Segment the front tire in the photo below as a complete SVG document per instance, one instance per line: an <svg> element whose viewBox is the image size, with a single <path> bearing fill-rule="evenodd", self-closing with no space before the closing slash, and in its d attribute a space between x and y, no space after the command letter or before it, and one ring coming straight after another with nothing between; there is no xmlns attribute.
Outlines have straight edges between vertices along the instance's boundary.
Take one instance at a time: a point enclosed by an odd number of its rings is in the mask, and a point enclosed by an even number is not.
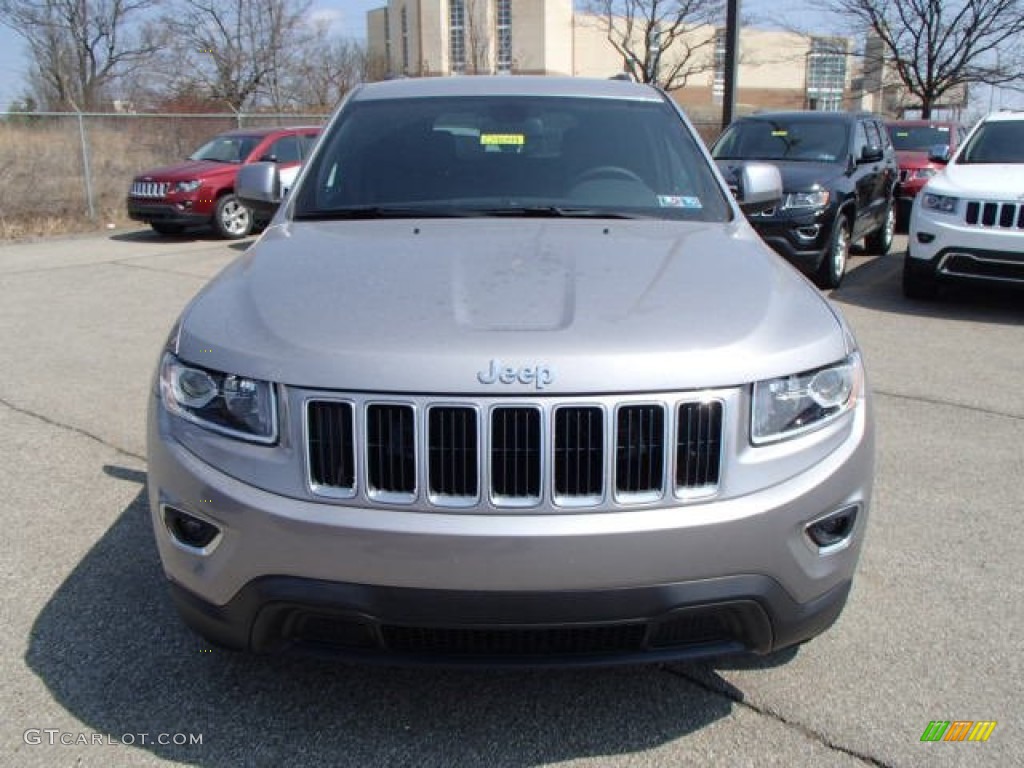
<svg viewBox="0 0 1024 768"><path fill-rule="evenodd" d="M893 202L890 198L882 226L870 235L865 238L865 244L868 252L883 256L889 252L894 238L896 227L896 208Z"/></svg>
<svg viewBox="0 0 1024 768"><path fill-rule="evenodd" d="M918 300L931 300L937 297L939 286L932 265L928 262L923 262L912 258L908 253L904 258L904 265L902 283L903 294L906 298Z"/></svg>
<svg viewBox="0 0 1024 768"><path fill-rule="evenodd" d="M850 227L848 219L840 213L836 219L830 240L815 276L815 282L821 289L833 289L838 288L844 276L850 247Z"/></svg>
<svg viewBox="0 0 1024 768"><path fill-rule="evenodd" d="M237 239L247 236L252 230L254 217L252 211L244 205L240 201L234 194L228 193L219 198L216 205L213 222L214 229L219 236L225 239Z"/></svg>

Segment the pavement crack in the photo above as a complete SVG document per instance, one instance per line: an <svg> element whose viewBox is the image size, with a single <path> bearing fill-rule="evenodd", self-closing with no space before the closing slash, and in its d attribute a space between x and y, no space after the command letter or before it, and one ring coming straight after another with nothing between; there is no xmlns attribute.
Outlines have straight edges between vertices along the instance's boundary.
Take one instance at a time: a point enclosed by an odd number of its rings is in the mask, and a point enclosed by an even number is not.
<svg viewBox="0 0 1024 768"><path fill-rule="evenodd" d="M79 427L56 421L44 415L16 405L0 396L0 404L15 412L37 420L51 426L84 436L108 448L121 455L133 458L145 464L146 458L109 442L101 437Z"/></svg>
<svg viewBox="0 0 1024 768"><path fill-rule="evenodd" d="M872 389L874 394L899 399L966 410L982 414L1024 421L1024 415L977 406L964 403L917 395L913 395L876 389Z"/></svg>
<svg viewBox="0 0 1024 768"><path fill-rule="evenodd" d="M741 707L759 715L769 718L789 728L796 730L806 737L833 751L844 754L876 768L894 768L893 764L835 742L826 735L770 709L745 700L741 692L722 679L722 685L716 685L675 667L664 665L663 668L666 672L683 680L710 694L720 696Z"/></svg>

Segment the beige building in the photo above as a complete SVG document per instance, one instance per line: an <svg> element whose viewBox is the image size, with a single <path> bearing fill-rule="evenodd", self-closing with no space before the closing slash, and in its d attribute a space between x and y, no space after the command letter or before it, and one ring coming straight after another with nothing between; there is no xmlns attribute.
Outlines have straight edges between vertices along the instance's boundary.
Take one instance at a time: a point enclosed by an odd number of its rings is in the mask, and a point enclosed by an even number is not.
<svg viewBox="0 0 1024 768"><path fill-rule="evenodd" d="M390 0L386 6L368 12L368 51L378 70L393 75L522 74L550 74L605 77L624 71L623 58L609 41L603 18L574 11L572 0ZM834 110L860 108L859 97L852 95L852 43L848 38L814 37L746 27L741 32L737 95L738 109L778 108ZM659 71L669 71L687 47L695 51L686 64L685 83L672 95L695 116L719 114L723 91L725 50L724 30L699 25L688 32L684 43L666 50Z"/></svg>

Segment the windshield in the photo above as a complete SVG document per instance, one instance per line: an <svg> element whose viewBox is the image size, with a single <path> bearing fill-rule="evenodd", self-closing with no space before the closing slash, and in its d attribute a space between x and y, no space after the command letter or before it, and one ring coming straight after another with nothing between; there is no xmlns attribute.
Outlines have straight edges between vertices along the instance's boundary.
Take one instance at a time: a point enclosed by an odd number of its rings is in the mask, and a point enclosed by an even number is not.
<svg viewBox="0 0 1024 768"><path fill-rule="evenodd" d="M955 162L962 164L1024 163L1024 120L1014 120L1010 121L995 121L982 124L971 136Z"/></svg>
<svg viewBox="0 0 1024 768"><path fill-rule="evenodd" d="M468 96L356 101L347 106L316 155L296 197L295 218L411 216L556 216L645 217L722 221L732 215L726 199L697 141L669 103L587 98L509 96Z"/></svg>
<svg viewBox="0 0 1024 768"><path fill-rule="evenodd" d="M189 160L202 160L229 163L242 163L254 149L259 141L259 137L255 136L235 135L226 135L217 137L204 145L190 156Z"/></svg>
<svg viewBox="0 0 1024 768"><path fill-rule="evenodd" d="M905 151L929 151L934 145L949 145L951 138L951 128L947 126L933 125L914 126L886 125L895 149Z"/></svg>
<svg viewBox="0 0 1024 768"><path fill-rule="evenodd" d="M782 160L831 163L847 161L847 123L834 120L809 120L805 119L790 121L767 119L747 119L733 124L715 145L712 154L717 159L768 160Z"/></svg>

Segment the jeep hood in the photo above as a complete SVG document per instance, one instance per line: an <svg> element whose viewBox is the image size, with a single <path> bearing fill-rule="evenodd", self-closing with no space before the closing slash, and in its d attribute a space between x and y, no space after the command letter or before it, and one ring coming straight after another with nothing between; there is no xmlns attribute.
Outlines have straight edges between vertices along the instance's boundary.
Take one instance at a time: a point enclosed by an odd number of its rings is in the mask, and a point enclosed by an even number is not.
<svg viewBox="0 0 1024 768"><path fill-rule="evenodd" d="M177 164L151 169L136 175L135 180L178 181L200 179L219 174L235 174L241 166L238 164L209 161L202 161L188 160Z"/></svg>
<svg viewBox="0 0 1024 768"><path fill-rule="evenodd" d="M536 392L537 383L483 384L476 375L496 365L520 369L544 366L551 372L544 393L636 392L728 386L809 369L844 357L845 334L829 304L807 281L762 243L743 219L729 224L685 223L647 220L517 219L483 218L284 223L270 228L258 242L214 279L185 311L178 337L178 353L186 360L220 370L294 385L363 391L513 394Z"/></svg>
<svg viewBox="0 0 1024 768"><path fill-rule="evenodd" d="M983 200L1017 200L1024 189L1024 164L980 164L971 164L951 163L929 183L929 189L937 191L941 188L940 193Z"/></svg>
<svg viewBox="0 0 1024 768"><path fill-rule="evenodd" d="M847 167L841 163L828 163L793 161L766 160L756 162L766 162L774 165L779 169L783 184L784 193L808 191L817 185L825 188L829 188L833 179L844 175ZM721 160L717 162L722 173L728 179L735 177L738 170L745 162L740 160Z"/></svg>

